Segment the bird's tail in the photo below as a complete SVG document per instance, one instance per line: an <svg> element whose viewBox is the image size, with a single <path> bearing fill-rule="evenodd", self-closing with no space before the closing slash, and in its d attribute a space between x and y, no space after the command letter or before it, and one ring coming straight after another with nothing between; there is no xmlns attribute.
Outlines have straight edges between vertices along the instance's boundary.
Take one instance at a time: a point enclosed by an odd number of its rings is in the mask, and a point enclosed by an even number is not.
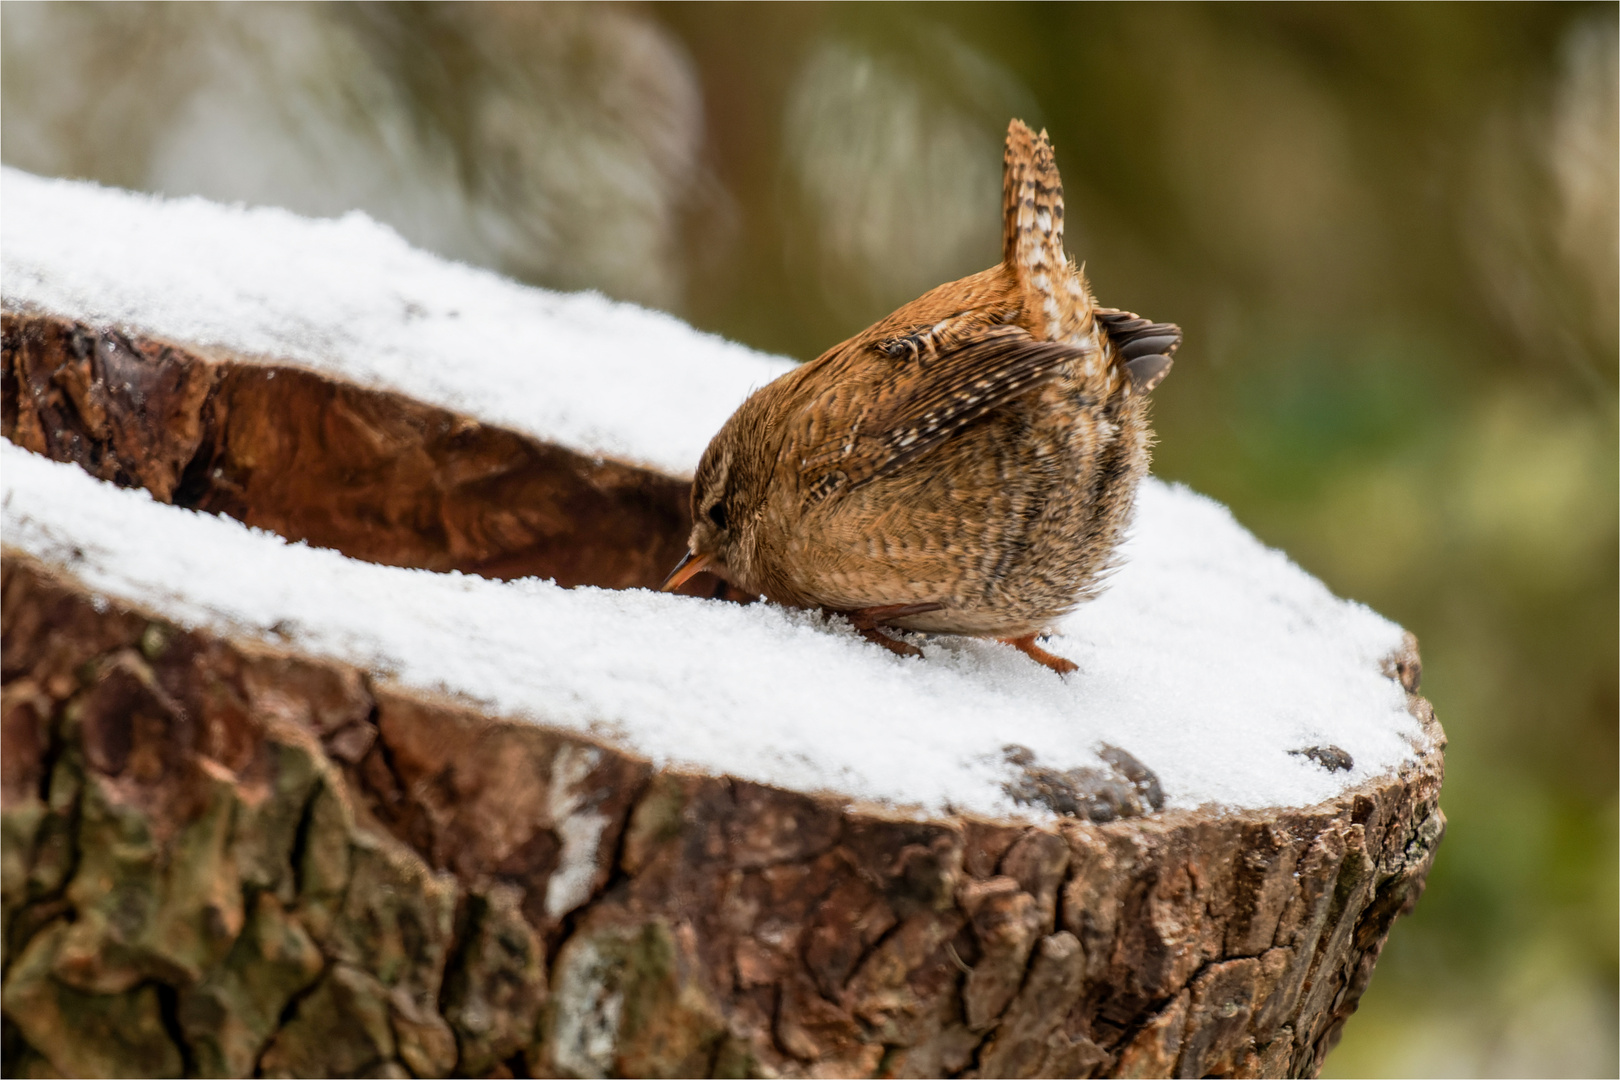
<svg viewBox="0 0 1620 1080"><path fill-rule="evenodd" d="M1036 276L1045 273L1051 281L1067 261L1063 245L1063 209L1062 186L1051 146L1044 130L1038 137L1023 122L1015 119L1009 125L1004 154L1003 223L1003 261L1027 288Z"/></svg>
<svg viewBox="0 0 1620 1080"><path fill-rule="evenodd" d="M1044 131L1038 136L1019 120L1010 123L1004 153L1003 232L1003 265L1015 278L1023 294L1028 328L1039 337L1085 347L1094 341L1093 304L1082 273L1068 262L1063 240L1064 207L1061 182L1049 140Z"/></svg>

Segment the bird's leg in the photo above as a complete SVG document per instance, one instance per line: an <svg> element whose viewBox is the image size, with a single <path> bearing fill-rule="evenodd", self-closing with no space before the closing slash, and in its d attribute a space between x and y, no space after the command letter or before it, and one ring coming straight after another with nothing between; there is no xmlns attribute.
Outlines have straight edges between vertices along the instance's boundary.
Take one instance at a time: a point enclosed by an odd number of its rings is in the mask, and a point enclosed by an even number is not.
<svg viewBox="0 0 1620 1080"><path fill-rule="evenodd" d="M895 619L939 610L944 606L936 602L920 602L877 606L835 613L843 615L859 633L869 641L882 646L899 655L906 656L922 656L921 650L915 646L891 637L879 628Z"/></svg>
<svg viewBox="0 0 1620 1080"><path fill-rule="evenodd" d="M1036 644L1036 634L1032 633L1021 637L1000 639L1004 643L1010 645L1024 653L1037 662L1060 674L1065 674L1078 670L1078 666L1071 661L1047 651Z"/></svg>

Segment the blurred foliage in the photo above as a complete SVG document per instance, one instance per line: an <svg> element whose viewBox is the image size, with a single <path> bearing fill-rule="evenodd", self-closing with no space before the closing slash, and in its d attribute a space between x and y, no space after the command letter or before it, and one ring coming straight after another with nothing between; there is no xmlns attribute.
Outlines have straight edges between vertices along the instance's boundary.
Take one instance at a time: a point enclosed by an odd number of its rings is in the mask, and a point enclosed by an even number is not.
<svg viewBox="0 0 1620 1080"><path fill-rule="evenodd" d="M1013 114L1051 131L1066 184L1070 242L1105 302L1183 324L1187 342L1158 400L1158 472L1226 501L1250 527L1331 585L1411 627L1423 642L1426 688L1451 736L1444 800L1451 825L1423 903L1397 926L1372 987L1328 1070L1343 1075L1612 1075L1616 1072L1617 690L1617 9L1614 4L832 5L100 5L4 4L0 153L11 166L150 190L283 205L318 215L362 208L426 247L557 288L590 288L675 310L701 327L806 359L928 287L995 261L1001 132Z"/></svg>

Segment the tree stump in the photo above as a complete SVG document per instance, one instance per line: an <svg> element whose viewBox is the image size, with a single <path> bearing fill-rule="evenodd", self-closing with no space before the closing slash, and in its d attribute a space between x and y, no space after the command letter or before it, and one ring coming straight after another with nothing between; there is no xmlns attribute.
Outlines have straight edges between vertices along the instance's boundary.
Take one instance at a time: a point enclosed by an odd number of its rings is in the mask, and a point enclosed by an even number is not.
<svg viewBox="0 0 1620 1080"><path fill-rule="evenodd" d="M19 530L7 478L0 753L3 1063L7 1076L773 1076L1314 1076L1365 988L1393 920L1417 900L1445 824L1438 806L1444 736L1422 697L1415 640L1384 660L1390 713L1417 734L1401 763L1309 807L1167 809L1151 764L1108 749L1101 769L1059 769L1009 746L1006 794L1029 812L1003 816L914 809L660 764L608 733L505 715L407 684L389 670L304 647L298 633L197 619L174 590L136 598L93 584L93 561L67 524ZM0 432L13 444L169 504L224 516L369 563L622 589L655 585L685 548L687 481L568 440L510 430L303 356L295 362L220 345L215 331L261 342L342 287L330 267L350 267L360 290L326 310L361 316L403 350L431 323L442 346L470 365L526 311L532 337L564 302L434 262L363 222L301 223L286 215L144 200L8 174ZM641 393L653 401L729 348L622 310L702 363ZM184 324L209 303L207 348L175 344L151 326ZM1337 746L1306 746L1312 769L1351 765ZM99 498L105 488L66 470L49 479ZM599 361L637 344L610 334L591 345ZM492 293L478 331L457 309ZM687 592L738 600L705 574ZM344 341L342 321L313 326L318 342ZM736 368L713 399L755 376ZM578 341L579 308L558 322Z"/></svg>
<svg viewBox="0 0 1620 1080"><path fill-rule="evenodd" d="M1416 902L1440 835L1441 734L1418 690L1416 648L1389 661L1436 748L1322 806L1264 811L1172 811L1099 822L926 817L729 778L672 771L576 733L492 717L332 660L177 626L171 617L92 594L66 570L10 548L4 556L5 1057L9 1075L1185 1075L1314 1075L1362 992L1394 918ZM382 562L550 573L563 564L622 583L649 583L678 551L685 526L681 482L621 465L602 465L399 398L286 369L255 368L45 316L5 315L5 437L122 483ZM514 486L534 518L513 525ZM344 470L360 447L373 450L366 467ZM466 463L497 462L495 483Z"/></svg>

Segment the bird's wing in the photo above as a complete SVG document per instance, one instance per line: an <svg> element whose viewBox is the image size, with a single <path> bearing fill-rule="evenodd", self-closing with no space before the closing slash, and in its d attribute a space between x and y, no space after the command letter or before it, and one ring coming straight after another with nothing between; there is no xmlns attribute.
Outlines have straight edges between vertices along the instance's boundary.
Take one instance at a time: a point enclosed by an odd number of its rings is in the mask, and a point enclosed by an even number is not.
<svg viewBox="0 0 1620 1080"><path fill-rule="evenodd" d="M947 440L989 412L1055 378L1064 363L1084 355L1072 345L1037 340L1018 326L997 326L937 349L932 346L917 350L911 338L901 338L879 347L891 358L876 380L842 385L818 399L805 414L805 427L793 443L805 449L797 463L812 503L892 473Z"/></svg>
<svg viewBox="0 0 1620 1080"><path fill-rule="evenodd" d="M1182 339L1181 327L1171 323L1156 323L1130 312L1106 308L1097 308L1096 316L1114 349L1124 362L1131 377L1132 391L1140 393L1148 393L1161 382L1170 370L1173 356Z"/></svg>

